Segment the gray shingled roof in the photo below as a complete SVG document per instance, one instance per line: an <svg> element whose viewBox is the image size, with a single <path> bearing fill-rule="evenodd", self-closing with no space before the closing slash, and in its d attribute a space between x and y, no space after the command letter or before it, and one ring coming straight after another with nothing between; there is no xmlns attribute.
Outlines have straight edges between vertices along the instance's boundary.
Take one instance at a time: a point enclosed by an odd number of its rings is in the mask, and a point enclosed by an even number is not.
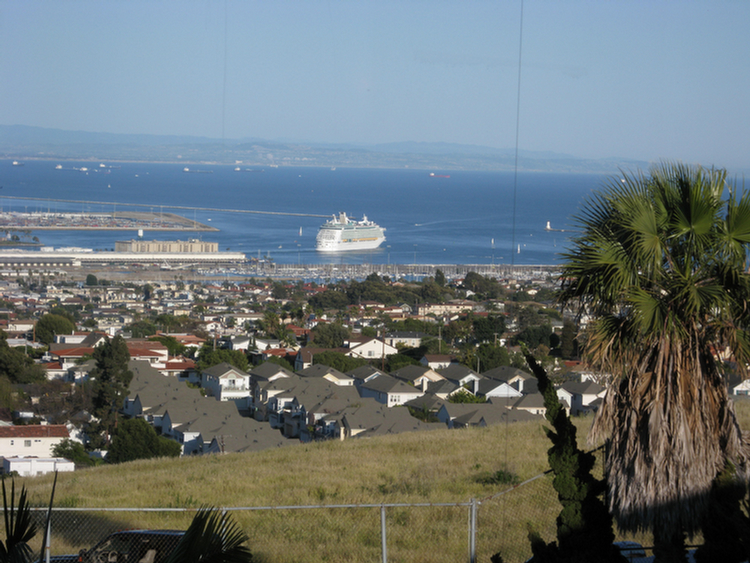
<svg viewBox="0 0 750 563"><path fill-rule="evenodd" d="M259 381L263 380L267 381L281 373L283 376L290 377L295 376L295 373L273 362L266 362L254 367L249 372L255 381Z"/></svg>

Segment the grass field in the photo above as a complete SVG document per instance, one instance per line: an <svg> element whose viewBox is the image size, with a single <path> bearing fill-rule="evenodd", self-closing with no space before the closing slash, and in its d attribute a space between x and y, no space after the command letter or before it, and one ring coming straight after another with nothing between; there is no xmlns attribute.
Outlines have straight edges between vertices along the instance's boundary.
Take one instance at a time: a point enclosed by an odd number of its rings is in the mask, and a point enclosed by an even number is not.
<svg viewBox="0 0 750 563"><path fill-rule="evenodd" d="M59 474L54 506L66 508L196 508L205 505L233 508L365 504L425 504L466 502L479 499L477 547L480 561L489 561L491 554L500 551L506 562L523 561L529 554L527 534L531 528L554 540L555 520L560 508L548 476L498 495L512 487L496 480L498 470L515 476L520 483L547 470L546 452L550 445L541 421L497 426L488 428L414 433L371 439L316 443L254 453L142 461ZM380 507L246 511L231 512L251 538L250 544L258 562L335 561L377 561L380 557ZM386 508L389 561L419 562L462 561L468 554L468 507L411 506ZM74 552L114 529L139 527L186 528L192 514L152 512L85 512L58 513L54 521L53 553ZM47 505L53 479L47 476L23 480L36 506ZM750 428L750 402L739 401L737 409L742 428ZM578 418L579 445L583 446L592 418Z"/></svg>

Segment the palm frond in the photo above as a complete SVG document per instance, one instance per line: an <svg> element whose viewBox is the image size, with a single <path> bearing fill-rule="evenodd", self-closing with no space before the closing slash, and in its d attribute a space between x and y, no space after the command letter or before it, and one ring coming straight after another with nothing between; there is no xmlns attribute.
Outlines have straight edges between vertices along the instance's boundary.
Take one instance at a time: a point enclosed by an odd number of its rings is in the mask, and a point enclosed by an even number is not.
<svg viewBox="0 0 750 563"><path fill-rule="evenodd" d="M15 503L15 482L11 481L10 503L8 497L4 478L2 484L5 531L5 541L0 543L0 563L26 563L32 558L32 550L29 543L37 533L36 525L33 521L25 487L20 490L17 507Z"/></svg>
<svg viewBox="0 0 750 563"><path fill-rule="evenodd" d="M219 508L205 507L198 511L182 539L164 563L252 563L252 553L244 544L249 538L232 519L228 518Z"/></svg>

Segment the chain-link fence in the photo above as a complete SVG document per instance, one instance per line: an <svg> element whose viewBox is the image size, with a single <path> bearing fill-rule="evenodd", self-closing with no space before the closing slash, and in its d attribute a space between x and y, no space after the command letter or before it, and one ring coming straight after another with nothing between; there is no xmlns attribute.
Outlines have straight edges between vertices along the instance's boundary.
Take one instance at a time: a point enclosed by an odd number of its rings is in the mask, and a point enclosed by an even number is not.
<svg viewBox="0 0 750 563"><path fill-rule="evenodd" d="M528 531L534 531L547 541L555 540L556 517L561 512L550 474L545 474L482 499L450 503L250 507L229 507L223 508L250 537L248 544L257 563L289 563L317 561L342 562L357 561L419 563L489 562L493 554L500 553L505 563L521 563L531 557ZM98 544L118 530L186 530L198 508L145 509L141 508L100 509L56 508L52 513L47 551L53 559L61 555L77 555L82 548L90 551L85 561L138 563L149 550L146 539L141 538L126 556L114 547L97 548ZM41 525L47 511L40 509L34 514ZM42 550L41 534L37 534L34 550ZM648 543L648 538L618 537Z"/></svg>

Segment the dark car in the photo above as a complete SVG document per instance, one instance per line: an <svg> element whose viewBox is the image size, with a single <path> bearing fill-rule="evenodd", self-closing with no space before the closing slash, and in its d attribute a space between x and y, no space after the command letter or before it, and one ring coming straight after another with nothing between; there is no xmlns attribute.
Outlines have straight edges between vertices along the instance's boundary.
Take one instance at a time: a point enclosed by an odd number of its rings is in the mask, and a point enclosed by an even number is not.
<svg viewBox="0 0 750 563"><path fill-rule="evenodd" d="M50 563L160 563L173 551L185 532L176 530L129 530L112 533L89 550L83 549L76 555L68 555L54 556L50 558Z"/></svg>

